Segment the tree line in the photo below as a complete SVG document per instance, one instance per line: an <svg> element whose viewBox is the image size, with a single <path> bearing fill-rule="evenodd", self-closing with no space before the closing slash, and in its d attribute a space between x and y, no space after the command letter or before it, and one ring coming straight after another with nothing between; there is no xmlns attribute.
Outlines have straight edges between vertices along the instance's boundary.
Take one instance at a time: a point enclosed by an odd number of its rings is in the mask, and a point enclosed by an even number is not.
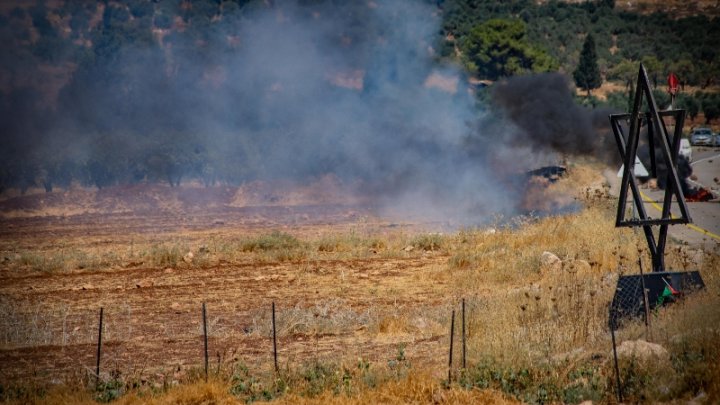
<svg viewBox="0 0 720 405"><path fill-rule="evenodd" d="M50 191L75 181L100 188L120 183L161 181L175 187L189 177L211 184L219 181L236 184L264 175L303 176L329 170L343 160L343 156L322 156L303 171L281 173L259 157L281 143L302 146L296 138L293 118L277 112L289 96L302 93L302 83L291 83L274 93L272 77L234 62L258 39L241 33L262 12L273 7L289 7L309 23L322 27L327 21L342 20L343 25L313 39L320 45L343 49L344 70L364 69L364 88L359 92L321 80L323 93L340 101L358 97L373 97L372 90L381 79L403 85L403 72L424 67L404 66L397 54L411 54L419 49L387 49L382 59L387 66L376 66L362 57L364 47L375 46L388 32L387 23L371 17L372 9L366 3L329 0L300 0L276 4L260 0L108 0L99 2L72 1L21 3L0 16L0 40L2 44L0 96L0 190L41 186ZM631 81L641 60L656 80L663 81L668 71L674 71L685 85L709 86L717 80L719 58L712 38L720 38L720 22L701 16L675 19L665 14L642 15L616 10L611 0L570 3L551 1L540 4L530 0L499 2L480 0L417 0L436 9L440 28L430 40L438 66L459 62L469 74L491 80L530 72L559 71L570 73L578 67L581 49L588 35L595 40L599 70L606 80ZM678 101L692 116L702 110L709 121L718 116L718 97L704 93L680 96ZM248 83L242 91L214 84L240 82ZM608 103L621 104L619 95L612 95ZM222 128L205 125L221 121ZM378 99L372 102L380 104L391 101Z"/></svg>

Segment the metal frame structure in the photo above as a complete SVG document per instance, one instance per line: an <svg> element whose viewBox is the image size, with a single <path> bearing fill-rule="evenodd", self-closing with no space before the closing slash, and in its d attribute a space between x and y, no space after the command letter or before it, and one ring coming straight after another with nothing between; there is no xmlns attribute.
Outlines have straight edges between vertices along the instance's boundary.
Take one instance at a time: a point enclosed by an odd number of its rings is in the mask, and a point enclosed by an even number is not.
<svg viewBox="0 0 720 405"><path fill-rule="evenodd" d="M624 275L619 278L609 313L608 324L612 339L618 402L622 402L622 387L616 349L615 331L623 318L644 315L649 334L648 320L650 311L664 304L666 293L670 294L669 299L674 300L705 286L699 272L668 272L665 268L664 256L669 225L692 223L677 171L677 161L685 114L685 110L658 111L644 66L640 64L636 90L631 112L627 114L614 114L609 117L621 157L624 165L615 227L642 227L647 241L652 260L652 272L643 274L641 260L639 260L640 275ZM661 217L656 219L648 217L634 170L642 124L647 126L647 139L650 155L650 177L658 177L656 149L656 141L667 169ZM627 205L628 189L632 192L633 202L638 218L625 219ZM672 138L668 133L663 117L674 117L675 125ZM681 215L676 218L670 213L674 196ZM621 125L623 121L629 121L629 131L626 136ZM657 240L653 232L653 226L659 226ZM641 112L644 99L648 111Z"/></svg>
<svg viewBox="0 0 720 405"><path fill-rule="evenodd" d="M652 260L652 272L665 272L664 260L668 226L675 224L686 224L692 222L681 186L676 163L685 115L685 110L658 111L644 66L640 64L633 107L631 114L614 114L609 116L620 154L624 164L616 222L616 227L642 227L647 241ZM652 177L657 177L657 158L655 154L656 140L667 168L667 176L661 218L650 218L646 212L638 186L637 179L633 170L643 123L647 124L648 143L651 163L650 173ZM633 201L639 218L626 219L628 188L632 193ZM675 126L672 138L668 133L663 117L675 117ZM674 196L681 215L676 218L670 213ZM621 125L621 121L629 121L629 133L625 135ZM659 230L657 240L653 232L653 226L659 226ZM646 102L648 111L642 112L643 98Z"/></svg>

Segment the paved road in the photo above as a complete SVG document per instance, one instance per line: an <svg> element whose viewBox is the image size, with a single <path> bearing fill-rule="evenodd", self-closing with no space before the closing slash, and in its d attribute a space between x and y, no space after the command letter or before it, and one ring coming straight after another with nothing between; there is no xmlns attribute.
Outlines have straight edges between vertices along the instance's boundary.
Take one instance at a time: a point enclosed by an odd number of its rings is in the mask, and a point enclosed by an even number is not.
<svg viewBox="0 0 720 405"><path fill-rule="evenodd" d="M670 227L669 234L671 238L686 242L691 245L711 250L720 250L720 198L709 202L688 202L687 204L693 224L685 225L674 225ZM720 148L703 148L695 147L693 153L693 173L696 179L695 184L710 189L716 196L720 196ZM662 199L665 191L640 187L644 197L644 206L649 217L659 218L661 213ZM679 215L678 205L674 201L672 211L673 215Z"/></svg>
<svg viewBox="0 0 720 405"><path fill-rule="evenodd" d="M708 202L688 202L687 205L693 222L689 225L675 225L670 227L669 234L673 238L681 240L693 245L702 246L707 249L718 249L720 245L720 200L715 200ZM710 189L717 197L720 191L720 149L694 147L692 164L695 181L695 185ZM642 192L657 203L644 202L649 216L656 217L660 216L658 201L662 202L663 191L642 190ZM679 211L674 203L672 213L679 216Z"/></svg>
<svg viewBox="0 0 720 405"><path fill-rule="evenodd" d="M697 181L706 187L712 189L716 194L720 193L720 148L698 148L694 153L694 160L691 164L693 168L693 174L697 177Z"/></svg>

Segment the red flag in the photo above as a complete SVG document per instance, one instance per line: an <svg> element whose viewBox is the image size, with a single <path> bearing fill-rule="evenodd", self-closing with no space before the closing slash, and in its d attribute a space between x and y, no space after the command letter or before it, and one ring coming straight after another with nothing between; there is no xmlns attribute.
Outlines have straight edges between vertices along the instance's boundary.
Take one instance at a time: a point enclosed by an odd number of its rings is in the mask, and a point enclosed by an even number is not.
<svg viewBox="0 0 720 405"><path fill-rule="evenodd" d="M675 95L677 93L679 86L679 82L677 76L673 73L671 72L668 77L668 90L671 95Z"/></svg>

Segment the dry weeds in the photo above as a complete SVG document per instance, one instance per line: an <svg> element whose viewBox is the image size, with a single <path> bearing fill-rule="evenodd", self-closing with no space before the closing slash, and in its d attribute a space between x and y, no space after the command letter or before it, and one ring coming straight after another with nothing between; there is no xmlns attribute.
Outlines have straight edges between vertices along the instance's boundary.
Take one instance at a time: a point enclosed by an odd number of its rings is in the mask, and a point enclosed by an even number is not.
<svg viewBox="0 0 720 405"><path fill-rule="evenodd" d="M497 391L488 389L478 389L468 390L457 387L447 388L430 375L414 373L398 380L387 381L372 389L366 389L350 394L339 394L331 392L323 392L317 396L311 397L290 393L270 402L260 401L252 401L257 404L268 403L297 404L335 404L340 405L363 404L420 403L451 404L488 404L507 405L520 403L507 395ZM181 385L160 393L144 393L132 392L113 402L119 405L147 404L152 405L177 404L191 405L212 404L239 404L246 403L245 399L230 394L232 387L229 382L218 380L207 382L196 382ZM63 387L50 390L42 396L16 403L57 405L71 403L80 405L87 404L97 404L96 398L85 391L80 392Z"/></svg>
<svg viewBox="0 0 720 405"><path fill-rule="evenodd" d="M514 403L510 397L528 402L611 401L614 394L607 312L619 273L636 273L638 258L649 264L642 234L614 227L614 206L601 187L584 187L596 180L595 171L575 168L568 179L550 187L575 192L586 208L569 215L540 218L532 216L443 234L415 227L362 220L341 226L256 227L238 230L205 230L130 235L109 240L106 235L69 236L61 242L34 237L0 242L1 274L6 283L0 290L0 347L4 352L37 347L71 351L94 343L98 302L108 304L106 338L115 344L126 344L159 363L150 371L103 372L103 387L98 391L86 389L88 380L53 388L20 387L3 381L0 396L21 403L84 403L119 397L119 403L232 403L249 400L275 399L287 403ZM629 401L683 400L702 395L709 404L720 399L720 275L720 257L715 252L699 252L687 246L671 245L665 262L676 270L700 269L708 289L652 315L650 331L641 323L631 323L618 332L618 341L643 339L663 345L670 353L670 367L626 360L620 366ZM201 284L210 310L210 337L219 348L214 381L200 384L198 369L181 358L182 374L153 351L180 340L194 348L201 334L195 295ZM467 303L468 370L455 370L456 382L446 387L449 314L464 297ZM269 300L282 301L276 316L285 360L280 378L258 362L243 366L240 361L258 356L271 335ZM552 252L563 262L558 268L542 267L542 252ZM161 346L135 344L147 333ZM56 293L62 300L42 301Z"/></svg>

